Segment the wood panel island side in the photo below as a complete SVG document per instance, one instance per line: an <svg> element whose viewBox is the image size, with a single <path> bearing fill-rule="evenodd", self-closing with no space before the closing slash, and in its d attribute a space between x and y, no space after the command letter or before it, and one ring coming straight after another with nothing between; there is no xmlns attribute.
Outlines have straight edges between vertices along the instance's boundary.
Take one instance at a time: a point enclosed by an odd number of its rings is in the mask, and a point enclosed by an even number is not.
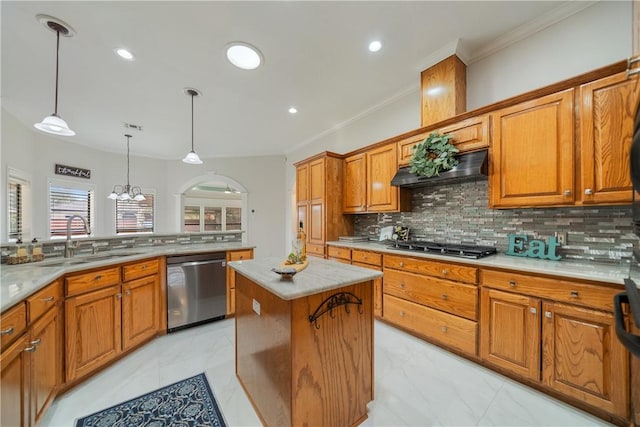
<svg viewBox="0 0 640 427"><path fill-rule="evenodd" d="M307 267L289 280L284 280L270 269L279 265L281 259L267 258L258 260L236 261L228 263L234 271L236 283L236 374L263 424L267 426L327 426L344 427L358 425L367 418L367 403L373 399L373 280L382 276L382 272L326 260L313 258Z"/></svg>

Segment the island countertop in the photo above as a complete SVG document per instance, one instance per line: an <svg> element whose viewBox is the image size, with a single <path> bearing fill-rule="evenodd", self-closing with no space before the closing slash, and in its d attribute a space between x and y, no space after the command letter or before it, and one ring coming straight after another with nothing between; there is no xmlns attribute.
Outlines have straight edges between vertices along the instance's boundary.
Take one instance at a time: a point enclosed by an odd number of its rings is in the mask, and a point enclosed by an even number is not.
<svg viewBox="0 0 640 427"><path fill-rule="evenodd" d="M229 262L228 265L241 274L245 276L275 295L284 300L291 300L350 285L375 279L382 276L382 272L378 271L314 257L308 257L308 266L290 279L283 279L271 269L278 266L285 257L279 258L271 257L269 258Z"/></svg>

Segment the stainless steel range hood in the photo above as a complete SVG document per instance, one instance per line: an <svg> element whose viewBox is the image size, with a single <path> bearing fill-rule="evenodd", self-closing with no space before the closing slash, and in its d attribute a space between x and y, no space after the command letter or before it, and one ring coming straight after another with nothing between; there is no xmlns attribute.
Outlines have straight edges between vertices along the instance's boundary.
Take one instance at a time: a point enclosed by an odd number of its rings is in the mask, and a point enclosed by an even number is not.
<svg viewBox="0 0 640 427"><path fill-rule="evenodd" d="M408 188L413 188L468 181L483 179L487 179L488 173L487 159L488 155L487 149L479 151L461 154L458 156L459 164L455 167L436 176L430 177L426 177L415 174L409 172L409 166L400 168L391 181L391 185Z"/></svg>

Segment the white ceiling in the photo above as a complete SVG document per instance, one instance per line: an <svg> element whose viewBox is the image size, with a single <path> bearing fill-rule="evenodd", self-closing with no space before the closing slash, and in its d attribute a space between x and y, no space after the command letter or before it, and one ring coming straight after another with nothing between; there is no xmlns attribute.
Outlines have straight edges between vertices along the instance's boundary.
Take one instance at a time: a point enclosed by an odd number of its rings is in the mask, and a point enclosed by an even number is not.
<svg viewBox="0 0 640 427"><path fill-rule="evenodd" d="M521 1L305 2L284 2L46 1L1 1L2 60L2 107L29 127L53 112L55 76L55 34L37 21L36 14L49 14L69 24L77 33L75 37L60 39L60 81L58 113L78 135L59 138L105 151L126 153L125 122L143 126L143 132L132 131L131 154L163 159L181 159L191 147L191 98L183 93L185 86L199 89L204 95L195 99L195 148L202 158L282 154L370 108L419 86L419 72L437 61L447 47L458 45L458 55L468 61L477 58L506 33L517 35L520 29L544 26L545 20L557 19L558 12L585 7L583 2ZM244 41L259 47L265 58L264 65L255 71L238 70L226 60L224 46L231 41ZM132 49L137 59L133 63L122 60L112 52L117 46ZM376 54L367 51L368 42L375 38L382 40L383 48ZM293 104L300 110L296 116L286 112Z"/></svg>

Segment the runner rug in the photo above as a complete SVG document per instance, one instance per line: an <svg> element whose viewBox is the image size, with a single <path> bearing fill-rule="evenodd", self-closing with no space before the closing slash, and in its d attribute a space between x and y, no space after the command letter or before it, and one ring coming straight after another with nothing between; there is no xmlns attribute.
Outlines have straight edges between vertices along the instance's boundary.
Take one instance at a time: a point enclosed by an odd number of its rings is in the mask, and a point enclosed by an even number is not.
<svg viewBox="0 0 640 427"><path fill-rule="evenodd" d="M222 414L211 390L205 374L203 373L175 383L79 419L76 422L75 427L122 427L145 426L153 427L160 426L184 426L195 427L199 426L216 427L226 427Z"/></svg>

